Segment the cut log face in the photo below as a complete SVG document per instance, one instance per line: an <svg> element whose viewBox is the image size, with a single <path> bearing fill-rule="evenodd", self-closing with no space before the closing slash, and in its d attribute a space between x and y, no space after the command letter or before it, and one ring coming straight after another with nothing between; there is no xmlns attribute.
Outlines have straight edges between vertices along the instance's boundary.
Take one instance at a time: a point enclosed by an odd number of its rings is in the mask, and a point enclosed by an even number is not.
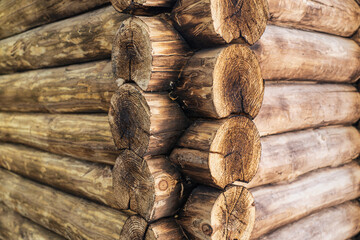
<svg viewBox="0 0 360 240"><path fill-rule="evenodd" d="M110 0L114 8L120 12L124 12L137 15L148 15L166 11L171 8L176 1L174 0Z"/></svg>
<svg viewBox="0 0 360 240"><path fill-rule="evenodd" d="M180 107L170 99L167 93L150 93L142 92L139 87L132 84L123 84L113 96L111 100L111 105L109 113L109 120L114 141L116 145L119 149L130 149L140 156L149 155L156 155L167 154L171 149L187 125L187 120Z"/></svg>
<svg viewBox="0 0 360 240"><path fill-rule="evenodd" d="M139 87L145 91L162 91L170 89L172 82L177 80L180 71L187 61L190 50L182 38L167 21L159 17L133 17L124 21L121 25L115 37L112 52L113 68L116 78L120 78L127 82L135 82Z"/></svg>
<svg viewBox="0 0 360 240"><path fill-rule="evenodd" d="M211 188L201 186L194 189L179 217L179 222L190 237L197 239L212 239L216 240L229 239L235 239L244 240L249 238L254 225L255 215L254 199L251 194L246 188L240 187L231 187L224 191L222 191Z"/></svg>
<svg viewBox="0 0 360 240"><path fill-rule="evenodd" d="M171 161L181 167L183 172L197 182L207 185L223 188L227 185L238 180L248 182L253 178L256 173L260 159L261 149L260 136L254 123L246 117L240 116L230 118L226 120L210 121L198 121L188 128L182 136L177 145L179 147L174 149L170 157Z"/></svg>
<svg viewBox="0 0 360 240"><path fill-rule="evenodd" d="M166 219L162 219L150 224L147 229L145 240L170 240L168 239L175 240L186 240L188 239L182 229L176 222L173 218L164 218Z"/></svg>
<svg viewBox="0 0 360 240"><path fill-rule="evenodd" d="M232 114L243 113L248 114L252 117L255 117L259 111L263 100L264 86L260 68L255 55L248 47L237 44L221 48L199 51L190 59L183 71L173 93L179 100L183 107L191 116L200 117L223 118Z"/></svg>

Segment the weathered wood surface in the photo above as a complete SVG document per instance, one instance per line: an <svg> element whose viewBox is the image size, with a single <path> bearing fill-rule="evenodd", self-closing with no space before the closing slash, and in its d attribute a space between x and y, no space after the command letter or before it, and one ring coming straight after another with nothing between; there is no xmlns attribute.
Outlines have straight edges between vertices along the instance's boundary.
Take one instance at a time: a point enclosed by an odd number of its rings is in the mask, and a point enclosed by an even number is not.
<svg viewBox="0 0 360 240"><path fill-rule="evenodd" d="M188 240L187 236L185 234L182 229L176 222L173 218L164 218L150 224L147 229L145 237L145 240L170 240L168 239L175 240Z"/></svg>
<svg viewBox="0 0 360 240"><path fill-rule="evenodd" d="M253 178L257 171L261 153L261 148L260 137L255 125L252 121L242 115L224 120L211 121L207 120L199 120L189 127L179 140L176 147L172 152L170 156L170 160L181 168L184 174L191 177L194 180L199 183L220 188L224 188L229 184L238 180L248 182Z"/></svg>
<svg viewBox="0 0 360 240"><path fill-rule="evenodd" d="M6 206L0 202L0 239L5 240L17 240L21 239L26 240L65 240L62 237L52 232L29 220L23 217Z"/></svg>
<svg viewBox="0 0 360 240"><path fill-rule="evenodd" d="M270 17L268 22L271 24L293 28L308 30L312 30L347 37L351 36L360 26L360 6L353 0L304 0L300 1L292 0L268 0Z"/></svg>
<svg viewBox="0 0 360 240"><path fill-rule="evenodd" d="M113 39L119 26L129 15L117 13L112 6L104 8L61 21L36 28L9 38L4 39L0 41L0 74L26 70L37 69L45 67L59 66L88 61L110 58Z"/></svg>
<svg viewBox="0 0 360 240"><path fill-rule="evenodd" d="M165 12L170 11L172 6L175 4L176 0L110 0L114 8L120 12L124 12L137 15L152 15L161 12Z"/></svg>
<svg viewBox="0 0 360 240"><path fill-rule="evenodd" d="M60 112L107 112L109 108L111 96L122 82L116 82L112 74L111 63L109 60L80 64L64 67L36 70L6 75L0 75L0 111L31 112L49 112L53 113Z"/></svg>
<svg viewBox="0 0 360 240"><path fill-rule="evenodd" d="M105 4L109 0L97 0L89 1L67 0L63 1L51 0L46 1L38 0L8 0L0 2L0 39L14 35L35 27L53 22L58 20L76 15L80 13L85 12Z"/></svg>
<svg viewBox="0 0 360 240"><path fill-rule="evenodd" d="M225 47L203 50L196 53L191 57L181 74L179 81L177 82L172 94L175 99L176 97L190 116L200 117L223 118L235 113L243 113L248 114L254 118L259 112L263 98L264 90L264 85L259 64L254 53L248 47L237 44Z"/></svg>
<svg viewBox="0 0 360 240"><path fill-rule="evenodd" d="M261 69L262 77L267 80L301 80L314 81L337 82L355 82L360 76L360 48L353 40L321 33L310 32L268 25L260 40L255 44L251 48L257 56ZM305 1L293 1L297 3Z"/></svg>
<svg viewBox="0 0 360 240"><path fill-rule="evenodd" d="M327 168L307 174L298 178L297 180L291 183L255 188L250 190L255 200L256 216L255 223L251 238L255 239L280 227L300 219L318 210L336 205L356 198L360 196L360 166L355 162L338 168Z"/></svg>
<svg viewBox="0 0 360 240"><path fill-rule="evenodd" d="M53 187L105 204L115 208L119 208L113 190L113 185L112 170L110 166L82 161L45 152L19 145L0 143L0 166L8 170L18 174Z"/></svg>
<svg viewBox="0 0 360 240"><path fill-rule="evenodd" d="M113 67L116 78L119 78L126 82L135 82L143 91L165 91L170 89L172 82L176 81L181 70L190 56L190 50L185 41L168 22L160 17L132 17L124 21L121 25L115 36L112 54Z"/></svg>
<svg viewBox="0 0 360 240"><path fill-rule="evenodd" d="M198 48L204 48L220 44L229 43L236 39L240 39L251 44L255 43L261 36L265 29L269 13L267 0L241 1L234 1L224 0L220 1L212 0L179 0L174 7L172 14L172 18L177 28L193 47Z"/></svg>
<svg viewBox="0 0 360 240"><path fill-rule="evenodd" d="M111 105L109 113L109 120L114 141L116 145L119 149L128 149L134 152L141 157L148 155L160 155L169 153L179 137L188 125L187 119L178 104L170 99L167 92L143 92L139 87L134 84L123 84L112 97L111 101Z"/></svg>
<svg viewBox="0 0 360 240"><path fill-rule="evenodd" d="M23 216L69 239L117 239L131 240L136 239L142 239L145 233L146 225L146 221L138 216L125 213L75 197L28 180L8 171L0 169L0 197L1 201L13 210L15 210Z"/></svg>
<svg viewBox="0 0 360 240"><path fill-rule="evenodd" d="M266 83L263 104L258 115L254 120L261 136L263 136L297 130L337 124L348 124L355 123L360 117L360 96L356 88L350 85L322 84L278 84Z"/></svg>
<svg viewBox="0 0 360 240"><path fill-rule="evenodd" d="M246 188L240 187L231 187L224 191L202 186L200 186L194 189L179 216L179 222L191 239L211 239L215 240L230 239L249 239L254 225L255 214L254 199L251 194Z"/></svg>
<svg viewBox="0 0 360 240"><path fill-rule="evenodd" d="M9 142L20 143L54 153L90 161L110 164L114 164L119 152L116 147L110 129L107 115L95 114L88 115L84 114L34 114L12 113L0 113L0 140Z"/></svg>
<svg viewBox="0 0 360 240"><path fill-rule="evenodd" d="M347 239L357 234L360 230L360 207L359 203L354 201L355 202L347 202L333 207L327 208L317 213L315 213L296 222L285 226L271 233L260 238L262 240L281 240L290 239L294 240L315 239L323 239L330 240Z"/></svg>
<svg viewBox="0 0 360 240"><path fill-rule="evenodd" d="M360 29L357 31L356 31L352 38L355 42L358 42L356 43L360 45Z"/></svg>

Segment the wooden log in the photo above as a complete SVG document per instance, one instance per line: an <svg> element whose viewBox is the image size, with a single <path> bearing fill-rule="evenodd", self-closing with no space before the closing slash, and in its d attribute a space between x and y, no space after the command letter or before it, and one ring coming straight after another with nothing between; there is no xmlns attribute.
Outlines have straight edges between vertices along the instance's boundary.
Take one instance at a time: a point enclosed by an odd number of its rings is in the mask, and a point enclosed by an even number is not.
<svg viewBox="0 0 360 240"><path fill-rule="evenodd" d="M119 156L113 169L114 188L115 196L119 204L122 209L130 209L138 213L148 221L152 221L175 214L180 207L183 199L183 187L180 175L177 171L164 156L148 156L143 159L130 150L124 150Z"/></svg>
<svg viewBox="0 0 360 240"><path fill-rule="evenodd" d="M322 84L323 85L311 84L271 84L265 84L265 92L262 107L258 115L254 120L261 136L263 136L297 130L337 124L350 124L356 122L360 116L360 96L356 88L350 85Z"/></svg>
<svg viewBox="0 0 360 240"><path fill-rule="evenodd" d="M182 229L176 222L173 218L164 218L166 219L161 219L155 222L150 224L147 229L145 237L145 240L170 240L168 239L175 240L188 240L187 236L185 234Z"/></svg>
<svg viewBox="0 0 360 240"><path fill-rule="evenodd" d="M0 169L0 199L10 208L16 211L23 216L69 239L130 239L142 239L145 233L146 225L146 221L138 216L125 213L72 196L23 178L5 170Z"/></svg>
<svg viewBox="0 0 360 240"><path fill-rule="evenodd" d="M60 66L94 60L109 58L111 53L112 43L117 27L129 16L125 14L119 14L110 6L98 10L37 28L28 31L0 41L0 74L41 68L45 67Z"/></svg>
<svg viewBox="0 0 360 240"><path fill-rule="evenodd" d="M111 104L109 114L109 120L112 134L114 138L115 145L120 149L128 149L133 151L141 157L147 155L159 155L166 154L170 151L180 135L187 126L187 120L180 107L168 97L168 93L154 93L142 92L140 88L132 84L123 84L111 98Z"/></svg>
<svg viewBox="0 0 360 240"><path fill-rule="evenodd" d="M312 172L299 178L295 181L289 184L284 184L255 188L250 190L255 200L256 218L254 227L251 238L255 239L275 229L300 219L316 211L342 203L356 198L360 196L360 166L354 162L338 168L330 168L322 169L318 171Z"/></svg>
<svg viewBox="0 0 360 240"><path fill-rule="evenodd" d="M90 161L110 164L114 164L119 152L116 147L110 129L107 115L93 114L89 115L41 114L2 113L0 113L0 140L9 142L20 143L54 153Z"/></svg>
<svg viewBox="0 0 360 240"><path fill-rule="evenodd" d="M261 39L255 44L251 48L256 55L261 67L262 77L267 80L299 80L314 81L337 82L355 82L360 76L360 47L352 40L326 34L310 32L268 25ZM305 1L293 1L296 2L302 3Z"/></svg>
<svg viewBox="0 0 360 240"><path fill-rule="evenodd" d="M87 162L77 160L69 157L65 157L45 152L19 145L0 143L0 166L8 170L18 174L53 187L105 204L114 208L120 208L115 197L113 189L112 170L110 166Z"/></svg>
<svg viewBox="0 0 360 240"><path fill-rule="evenodd" d="M268 4L266 0L243 1L230 1L224 0L220 1L210 0L179 0L174 7L172 14L172 18L177 28L193 47L198 48L203 48L221 44L229 43L235 40L240 39L251 44L255 43L261 36L265 29L268 16Z"/></svg>
<svg viewBox="0 0 360 240"><path fill-rule="evenodd" d="M116 10L120 12L124 12L137 15L152 15L161 12L165 12L169 11L176 1L174 0L141 0L110 0L113 6Z"/></svg>
<svg viewBox="0 0 360 240"><path fill-rule="evenodd" d="M182 38L167 21L159 17L132 17L123 22L115 36L112 54L113 67L116 78L119 78L126 82L135 82L139 87L145 91L165 91L170 89L172 82L176 81L181 70L187 61L190 50L186 43Z"/></svg>
<svg viewBox="0 0 360 240"><path fill-rule="evenodd" d="M256 116L260 109L263 97L264 86L258 61L253 53L248 47L237 44L225 47L205 50L200 51L194 54L182 72L179 80L173 92L174 98L178 98L182 105L191 116L201 117L223 118L235 113L244 113L249 114L252 118Z"/></svg>
<svg viewBox="0 0 360 240"><path fill-rule="evenodd" d="M359 46L360 44L360 29L357 31L356 31L352 38Z"/></svg>
<svg viewBox="0 0 360 240"><path fill-rule="evenodd" d="M37 0L29 0L31 1L23 0L12 0L8 1L1 1L0 6L1 17L0 20L0 39L14 35L35 27L46 24L79 14L90 10L105 4L109 1L107 0L81 1L67 0L61 2L54 0L47 1Z"/></svg>
<svg viewBox="0 0 360 240"><path fill-rule="evenodd" d="M178 221L191 239L249 239L254 224L255 214L254 200L251 194L246 188L240 187L231 187L224 191L214 189L208 187L200 186L194 189L186 203L186 204L179 216L179 220Z"/></svg>
<svg viewBox="0 0 360 240"><path fill-rule="evenodd" d="M17 213L5 206L4 204L0 203L0 239L13 240L25 239L30 240L47 240L51 239L56 240L63 240L65 239L56 234L23 217Z"/></svg>
<svg viewBox="0 0 360 240"><path fill-rule="evenodd" d="M237 180L248 182L253 178L257 171L261 153L261 148L260 137L255 125L252 121L242 115L224 120L213 121L205 120L200 120L191 125L178 141L177 146L172 152L170 156L170 160L181 168L183 172L194 180L199 183L216 187L223 188Z"/></svg>
<svg viewBox="0 0 360 240"><path fill-rule="evenodd" d="M346 239L350 238L358 233L360 229L360 203L353 201L355 202L349 202L325 209L317 213L315 213L296 222L285 226L271 233L260 238L262 240L278 240L291 239L295 240L312 239L324 239L331 240Z"/></svg>
<svg viewBox="0 0 360 240"><path fill-rule="evenodd" d="M283 0L268 0L270 17L268 22L271 24L293 28L308 30L312 30L347 37L351 36L360 26L360 6L353 0L323 0L317 1L307 0L303 1Z"/></svg>

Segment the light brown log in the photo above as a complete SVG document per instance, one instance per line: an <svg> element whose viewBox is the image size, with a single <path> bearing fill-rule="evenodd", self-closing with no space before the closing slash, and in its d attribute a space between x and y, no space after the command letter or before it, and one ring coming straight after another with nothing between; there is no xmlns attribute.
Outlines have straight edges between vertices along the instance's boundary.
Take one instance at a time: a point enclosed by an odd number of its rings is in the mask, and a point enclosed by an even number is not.
<svg viewBox="0 0 360 240"><path fill-rule="evenodd" d="M18 174L53 187L108 205L115 208L119 208L113 191L112 170L110 166L81 161L68 157L61 156L45 152L19 145L0 143L0 166L8 170Z"/></svg>
<svg viewBox="0 0 360 240"><path fill-rule="evenodd" d="M182 229L176 222L173 218L164 218L166 219L162 219L150 224L147 229L145 237L145 240L170 240L168 239L175 240L186 240L188 239Z"/></svg>
<svg viewBox="0 0 360 240"><path fill-rule="evenodd" d="M221 44L229 43L235 40L240 39L251 44L255 43L261 36L265 29L268 16L268 4L266 0L242 1L235 1L223 0L219 1L213 0L179 0L174 7L172 14L172 18L178 29L191 45L197 48L203 48Z"/></svg>
<svg viewBox="0 0 360 240"><path fill-rule="evenodd" d="M9 240L17 240L21 239L26 240L63 240L65 239L56 234L23 217L17 213L5 206L4 204L0 203L0 239Z"/></svg>
<svg viewBox="0 0 360 240"><path fill-rule="evenodd" d="M139 87L145 91L162 91L169 90L172 82L176 81L181 70L187 61L190 50L186 43L182 38L167 21L159 17L132 17L123 22L115 36L112 54L113 67L116 78L119 78L126 82L135 82Z"/></svg>
<svg viewBox="0 0 360 240"><path fill-rule="evenodd" d="M0 10L1 14L0 23L0 39L14 35L35 27L46 24L79 14L90 10L105 4L108 0L81 1L71 0L60 1L54 0L44 1L40 0L9 0L0 2Z"/></svg>
<svg viewBox="0 0 360 240"><path fill-rule="evenodd" d="M292 0L268 0L270 16L269 23L281 26L285 26L291 28L295 28L307 30L312 30L347 37L351 36L360 26L360 6L353 0L304 0L300 1Z"/></svg>
<svg viewBox="0 0 360 240"><path fill-rule="evenodd" d="M255 214L254 200L251 194L246 188L240 187L231 187L224 191L217 190L210 187L198 186L191 194L179 217L179 222L191 239L235 239L242 240L249 239L254 224Z"/></svg>
<svg viewBox="0 0 360 240"><path fill-rule="evenodd" d="M259 41L251 47L257 57L261 67L262 77L267 80L299 80L314 81L337 82L355 82L360 76L360 47L352 40L326 34L310 32L268 25L264 33ZM302 1L293 1L296 2L304 2Z"/></svg>
<svg viewBox="0 0 360 240"><path fill-rule="evenodd" d="M90 161L110 164L114 164L119 152L116 147L110 129L107 115L93 114L89 115L43 114L0 113L0 140L9 142L20 143L41 149L53 153Z"/></svg>
<svg viewBox="0 0 360 240"><path fill-rule="evenodd" d="M0 74L9 73L19 71L43 68L44 67L61 66L75 63L86 62L93 60L109 58L111 53L112 43L116 30L122 21L126 19L129 15L117 13L111 6L104 8L68 19L36 28L9 38L0 41Z"/></svg>
<svg viewBox="0 0 360 240"><path fill-rule="evenodd" d="M255 239L275 229L300 219L318 210L339 204L356 198L360 196L360 166L356 162L337 168L327 168L312 172L299 178L295 181L289 184L284 184L255 188L250 190L255 200L256 216L254 229L250 238Z"/></svg>
<svg viewBox="0 0 360 240"><path fill-rule="evenodd" d="M331 240L346 239L350 238L358 233L360 229L360 207L359 203L354 201L355 202L349 202L325 209L317 213L315 213L296 222L285 226L271 233L260 238L262 240L281 240L290 239L294 240L313 239L322 239Z"/></svg>
<svg viewBox="0 0 360 240"><path fill-rule="evenodd" d="M169 11L176 1L174 0L110 0L114 8L120 12L125 12L137 15L150 15L155 14L161 12Z"/></svg>
<svg viewBox="0 0 360 240"><path fill-rule="evenodd" d="M252 121L242 115L224 120L212 121L200 120L191 125L178 141L177 146L172 152L170 156L171 161L179 166L185 174L197 182L207 185L223 188L237 180L248 182L253 178L257 171L261 153L261 148L260 137L255 125Z"/></svg>
<svg viewBox="0 0 360 240"><path fill-rule="evenodd" d="M111 100L111 105L109 113L109 120L112 134L114 138L115 145L120 149L129 149L141 157L145 155L157 155L166 154L170 151L180 135L187 126L187 120L180 107L168 97L168 93L154 93L142 92L140 88L133 84L123 84L113 96Z"/></svg>
<svg viewBox="0 0 360 240"><path fill-rule="evenodd" d="M184 109L192 116L197 116L216 118L223 118L235 113L244 113L249 114L252 118L256 116L260 109L263 97L264 88L259 65L255 55L248 47L237 44L225 47L199 51L191 58L182 72L179 80L173 92L174 98L178 98Z"/></svg>
<svg viewBox="0 0 360 240"><path fill-rule="evenodd" d="M145 233L146 224L145 220L135 215L128 214L69 195L23 178L5 170L0 170L0 199L11 209L16 211L25 217L69 239L122 239L127 240L138 239L142 239Z"/></svg>
<svg viewBox="0 0 360 240"><path fill-rule="evenodd" d="M356 88L350 85L322 84L270 84L265 84L265 92L262 107L258 115L254 120L261 136L263 136L297 130L337 124L350 124L356 122L360 116L360 96Z"/></svg>
<svg viewBox="0 0 360 240"><path fill-rule="evenodd" d="M352 38L359 46L360 44L360 29L357 31L356 31Z"/></svg>
<svg viewBox="0 0 360 240"><path fill-rule="evenodd" d="M179 208L183 199L183 186L180 175L176 169L171 164L165 156L148 156L143 159L130 150L124 150L119 156L113 169L114 188L116 200L122 209L130 209L138 213L148 221L152 221L173 215Z"/></svg>

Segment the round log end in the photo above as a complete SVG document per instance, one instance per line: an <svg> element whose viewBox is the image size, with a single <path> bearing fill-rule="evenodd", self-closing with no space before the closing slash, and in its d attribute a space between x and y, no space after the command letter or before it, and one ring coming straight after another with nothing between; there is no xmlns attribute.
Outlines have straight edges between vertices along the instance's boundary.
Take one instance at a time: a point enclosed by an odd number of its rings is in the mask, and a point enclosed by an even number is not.
<svg viewBox="0 0 360 240"><path fill-rule="evenodd" d="M138 216L134 215L135 216L130 216L126 221L121 231L119 239L124 240L144 239L145 231L146 231L147 223L144 219Z"/></svg>

